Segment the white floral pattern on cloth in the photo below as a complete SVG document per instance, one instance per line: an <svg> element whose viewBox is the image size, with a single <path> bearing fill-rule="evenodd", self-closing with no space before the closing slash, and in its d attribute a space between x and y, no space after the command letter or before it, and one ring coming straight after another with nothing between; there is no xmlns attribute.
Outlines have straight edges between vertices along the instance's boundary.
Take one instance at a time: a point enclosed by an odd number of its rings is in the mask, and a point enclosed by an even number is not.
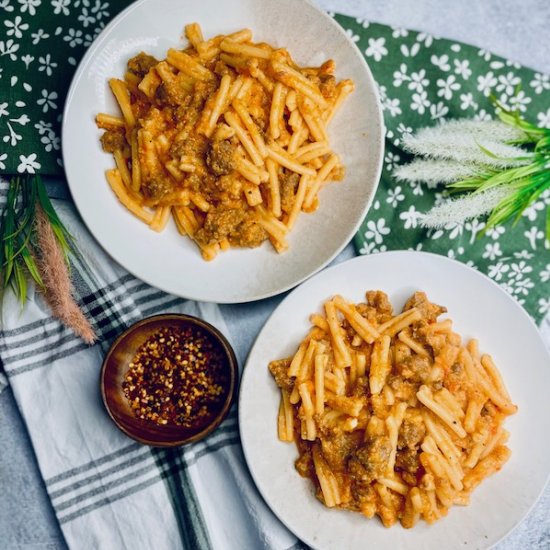
<svg viewBox="0 0 550 550"><path fill-rule="evenodd" d="M111 17L127 6L131 2L114 0L0 0L0 171L5 174L16 173L34 173L39 170L43 175L62 175L59 137L61 117L65 96L77 61ZM47 130L36 130L47 125Z"/></svg>
<svg viewBox="0 0 550 550"><path fill-rule="evenodd" d="M397 164L409 161L411 157L400 148L402 136L422 127L436 124L443 119L465 117L487 120L495 113L488 96L493 92L504 105L518 109L528 120L550 127L550 76L527 69L484 50L435 38L429 35L381 25L333 14L364 55L377 81L386 124L386 149L382 179L373 206L355 239L356 250L362 255L394 249L409 249L435 252L460 261L487 274L522 304L537 322L550 311L550 244L545 238L545 211L550 202L550 190L543 194L538 201L527 209L517 224L486 230L484 221L473 220L463 225L451 225L439 230L424 230L419 225L420 214L444 199L443 189L431 189L425 185L396 182L391 176Z"/></svg>

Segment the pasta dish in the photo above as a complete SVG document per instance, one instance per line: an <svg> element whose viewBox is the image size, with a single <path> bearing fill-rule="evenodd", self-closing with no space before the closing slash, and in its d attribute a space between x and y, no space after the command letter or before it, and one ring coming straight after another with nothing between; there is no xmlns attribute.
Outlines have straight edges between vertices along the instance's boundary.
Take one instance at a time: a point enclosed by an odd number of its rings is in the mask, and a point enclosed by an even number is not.
<svg viewBox="0 0 550 550"><path fill-rule="evenodd" d="M327 126L339 107L354 87L352 80L337 81L334 75L335 63L330 59L318 67L299 67L286 50L263 43L252 43L252 32L247 29L205 40L197 23L184 27L190 45L184 50L170 49L161 61L143 52L129 60L124 79L112 79L108 82L120 108L121 117L103 113L96 116L97 126L105 131L101 139L104 150L113 155L117 167L107 171L107 179L117 197L134 215L157 231L162 231L172 216L180 233L188 236L197 244L205 260L212 260L219 251L234 247L257 247L268 239L279 253L288 248L287 237L300 212L313 212L318 208L320 188L332 180L342 180L345 171L340 158L330 147Z"/></svg>
<svg viewBox="0 0 550 550"><path fill-rule="evenodd" d="M476 339L463 344L461 336L454 333L451 319L437 320L446 309L430 302L422 291L413 294L400 314L395 315L386 295L380 291L368 291L364 303L354 304L337 295L324 304L323 313L310 316L312 327L292 357L270 362L269 368L282 394L278 417L278 434L281 441L296 442L299 453L295 466L299 473L314 483L317 498L327 506L359 512L370 518L377 514L387 528L400 520L403 527L410 528L421 518L431 523L446 515L452 504L467 505L473 490L482 480L500 469L512 453L506 445L509 433L503 428L504 419L517 410L490 355L480 353Z"/></svg>

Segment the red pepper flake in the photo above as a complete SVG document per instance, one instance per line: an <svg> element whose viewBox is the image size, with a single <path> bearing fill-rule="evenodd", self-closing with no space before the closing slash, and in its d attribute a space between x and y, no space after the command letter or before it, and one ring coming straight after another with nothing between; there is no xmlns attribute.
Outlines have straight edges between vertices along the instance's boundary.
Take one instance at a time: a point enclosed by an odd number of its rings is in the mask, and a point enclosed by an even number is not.
<svg viewBox="0 0 550 550"><path fill-rule="evenodd" d="M198 327L189 327L181 328L168 327L158 330L139 347L126 372L123 384L123 390L135 415L140 419L154 422L159 425L174 425L191 428L201 428L207 425L216 415L225 402L229 381L226 365L226 357L219 343L206 332Z"/></svg>

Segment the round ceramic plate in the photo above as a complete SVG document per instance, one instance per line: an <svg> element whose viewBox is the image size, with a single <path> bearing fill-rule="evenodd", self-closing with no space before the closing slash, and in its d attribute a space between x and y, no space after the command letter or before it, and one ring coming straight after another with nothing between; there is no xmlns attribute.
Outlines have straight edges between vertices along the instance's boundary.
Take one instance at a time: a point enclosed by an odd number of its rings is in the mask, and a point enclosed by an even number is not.
<svg viewBox="0 0 550 550"><path fill-rule="evenodd" d="M357 258L323 271L292 292L275 311L262 330L248 358L240 388L239 419L242 444L247 462L257 486L268 504L285 525L308 545L322 550L390 548L394 549L489 548L505 536L528 512L542 492L550 471L550 440L548 436L550 405L547 394L550 386L550 358L536 326L514 300L487 277L461 263L433 254L402 251ZM325 300L338 293L355 302L364 300L364 292L371 289L385 290L395 309L399 311L413 291L424 290L431 301L446 306L455 331L465 338L478 337L481 350L492 355L519 410L517 414L507 419L506 427L511 433L509 444L513 455L500 472L485 480L474 492L469 507L451 507L447 516L431 526L422 521L408 531L397 525L387 530L378 519L369 520L358 513L327 509L315 498L310 481L300 477L293 467L297 454L295 445L278 441L276 425L280 394L267 369L268 361L290 356L309 329L308 315L318 310Z"/></svg>
<svg viewBox="0 0 550 550"><path fill-rule="evenodd" d="M255 300L274 295L294 286L329 263L352 237L369 207L379 179L383 154L383 120L373 78L360 52L334 20L304 0L199 0L141 0L130 6L108 25L90 48L79 66L69 92L64 114L62 136L64 165L72 196L86 225L106 251L129 271L146 282L173 294L192 299L229 303ZM108 86L108 78L123 76L128 59L142 50L163 59L169 47L183 47L181 36L185 24L196 21L201 24L206 38L248 27L254 31L254 39L287 48L299 64L311 66L330 58L335 60L337 78L353 78L357 89L346 101L331 123L329 131L333 149L340 154L347 171L344 182L328 186L322 191L319 209L313 214L300 216L289 237L289 250L279 256L268 243L257 249L234 249L220 254L213 262L204 262L195 244L179 235L173 221L161 235L154 232L128 212L117 200L105 180L104 171L114 166L111 155L102 152L99 141L101 133L95 126L94 117L98 112L117 113L117 107Z"/></svg>

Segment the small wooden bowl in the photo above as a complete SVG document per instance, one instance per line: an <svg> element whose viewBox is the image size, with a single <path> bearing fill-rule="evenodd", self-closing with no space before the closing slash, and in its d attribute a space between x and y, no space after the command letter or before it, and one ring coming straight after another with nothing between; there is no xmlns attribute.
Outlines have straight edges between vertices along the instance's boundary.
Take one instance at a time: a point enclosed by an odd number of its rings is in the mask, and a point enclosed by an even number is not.
<svg viewBox="0 0 550 550"><path fill-rule="evenodd" d="M108 413L119 429L138 442L155 447L174 447L198 441L205 437L218 427L227 415L235 398L238 374L238 363L233 349L221 332L207 322L192 316L181 314L161 314L144 319L131 326L114 341L103 362L100 378L100 387L103 400ZM197 429L173 425L159 425L151 421L142 420L136 417L123 390L122 384L130 363L140 346L160 328L172 327L178 329L189 327L199 328L220 345L225 355L225 361L229 382L225 400L219 411L209 424Z"/></svg>

